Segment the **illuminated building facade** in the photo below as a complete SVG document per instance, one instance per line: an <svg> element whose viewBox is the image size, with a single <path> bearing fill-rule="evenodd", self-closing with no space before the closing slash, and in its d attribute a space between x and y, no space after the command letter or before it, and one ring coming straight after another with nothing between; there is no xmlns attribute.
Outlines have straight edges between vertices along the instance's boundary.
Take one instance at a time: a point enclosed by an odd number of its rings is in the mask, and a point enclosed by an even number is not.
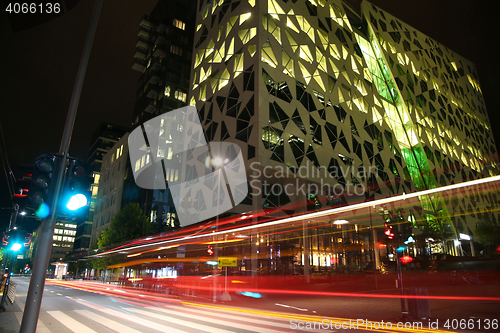
<svg viewBox="0 0 500 333"><path fill-rule="evenodd" d="M57 261L62 261L67 254L72 251L75 240L77 224L72 219L63 217L59 217L56 223L56 226L54 230L52 251L50 257L50 262Z"/></svg>
<svg viewBox="0 0 500 333"><path fill-rule="evenodd" d="M132 69L142 73L138 81L139 85L133 119L133 128L139 126L148 120L166 112L186 106L190 79L196 0L176 0L172 1L160 0L150 14L143 17L140 23L138 36ZM125 183L124 204L128 202L138 202L150 221L159 227L152 228L159 232L175 226L175 210L169 190L149 190L138 188L135 183L132 171L137 169L136 160L133 165L129 165L129 173ZM172 156L170 147L161 153L164 158L169 159L169 174L165 179L177 179L181 166L176 156Z"/></svg>
<svg viewBox="0 0 500 333"><path fill-rule="evenodd" d="M102 158L102 164L100 172L98 192L96 198L93 216L93 220L92 233L90 241L91 245L96 243L103 230L108 226L112 218L122 208L122 197L125 177L127 173L128 155L128 139L129 133L125 133Z"/></svg>
<svg viewBox="0 0 500 333"><path fill-rule="evenodd" d="M120 139L128 131L124 127L109 123L103 121L95 131L91 140L91 146L89 150L89 156L87 159L87 163L91 165L93 173L93 183L90 189L92 193L89 212L86 221L78 221L78 224L74 245L74 251L88 250L90 246L90 243L94 218L94 214L98 191L103 157Z"/></svg>
<svg viewBox="0 0 500 333"><path fill-rule="evenodd" d="M194 2L178 0L173 1L159 0L150 15L145 15L140 22L138 36L132 69L141 72L133 120L134 127L160 114L186 105L189 86L190 66L193 39L194 19Z"/></svg>
<svg viewBox="0 0 500 333"><path fill-rule="evenodd" d="M474 64L379 8L365 1L359 14L342 1L326 0L246 0L242 1L200 0L198 6L189 103L197 108L208 140L238 143L247 161L250 191L247 199L233 213L271 209L274 215L281 216L321 207L357 202L429 189L497 174L498 168L494 161L496 148ZM397 213L396 207L381 207L383 219L392 221L395 216L426 235L448 235L442 251L460 255L453 241L461 233L472 235L477 220L474 214L494 204L490 197L469 201L468 194L450 199L436 195L420 197L419 209ZM266 176L263 170L273 168L272 176Z"/></svg>

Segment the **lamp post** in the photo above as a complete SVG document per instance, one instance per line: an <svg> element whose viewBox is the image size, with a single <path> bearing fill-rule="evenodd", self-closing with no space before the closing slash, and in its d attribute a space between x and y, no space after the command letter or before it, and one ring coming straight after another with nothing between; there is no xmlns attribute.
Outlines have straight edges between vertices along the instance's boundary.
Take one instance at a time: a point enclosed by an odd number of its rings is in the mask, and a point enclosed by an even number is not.
<svg viewBox="0 0 500 333"><path fill-rule="evenodd" d="M376 231L373 227L371 211L372 207L371 204L368 208L369 210L370 224L370 228L372 233L373 243L374 248L373 249L373 258L374 270L375 288L378 289L378 285L377 268L380 264L379 252L377 246L377 235ZM374 204L373 209L375 209L376 208Z"/></svg>
<svg viewBox="0 0 500 333"><path fill-rule="evenodd" d="M218 265L214 265L214 281L213 285L214 291L213 301L217 303L217 282L216 275L218 267L219 259L219 248L218 237L217 233L219 232L219 216L220 194L220 188L222 185L227 183L226 179L226 175L222 169L224 165L229 162L228 158L223 160L221 157L216 157L212 159L212 165L217 168L218 174L217 178L218 182L217 189L217 215L215 219L215 231L214 258ZM225 285L221 298L224 301L230 301L231 297L227 291L227 286ZM226 269L226 281L227 279L227 267Z"/></svg>

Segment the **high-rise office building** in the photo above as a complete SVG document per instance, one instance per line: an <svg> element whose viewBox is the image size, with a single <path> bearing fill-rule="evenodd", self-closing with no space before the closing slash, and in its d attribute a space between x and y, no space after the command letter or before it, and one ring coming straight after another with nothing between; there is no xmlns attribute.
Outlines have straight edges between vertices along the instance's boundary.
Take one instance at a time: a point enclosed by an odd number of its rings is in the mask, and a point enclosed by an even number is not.
<svg viewBox="0 0 500 333"><path fill-rule="evenodd" d="M195 1L186 1L176 0L172 1L160 0L152 11L150 15L145 15L140 22L138 36L132 69L143 73L139 79L139 85L133 119L134 127L157 115L186 105L189 85L194 27Z"/></svg>
<svg viewBox="0 0 500 333"><path fill-rule="evenodd" d="M128 156L128 138L129 134L125 133L109 150L102 158L102 164L100 172L99 189L97 194L93 211L93 223L90 244L95 244L104 229L108 227L113 217L122 207L122 199L124 182L127 172Z"/></svg>
<svg viewBox="0 0 500 333"><path fill-rule="evenodd" d="M143 73L139 79L139 85L133 119L133 126L137 127L153 117L187 105L187 96L189 91L194 27L196 8L196 1L174 0L175 1L160 0L150 14L143 17L140 24L132 68ZM138 166L129 164L128 176L125 182L122 205L132 202L138 202L151 223L156 223L158 227L153 229L159 231L175 226L176 215L172 199L168 190L150 190L137 188L131 171ZM162 157L169 159L168 176L173 179L178 177L181 166L177 156L171 156L168 149L162 152Z"/></svg>
<svg viewBox="0 0 500 333"><path fill-rule="evenodd" d="M496 150L475 66L471 62L383 10L365 1L358 14L341 0L249 0L239 1L199 0L189 103L197 107L208 141L226 141L238 144L247 160L246 168L249 173L249 194L246 200L234 209L235 213L269 208L277 216L321 206L343 204L418 191L498 174L498 167L494 161ZM404 219L410 221L416 229L457 238L459 233L471 235L477 220L474 215L466 215L485 206L466 197L444 198L438 195L420 196L420 208L405 214Z"/></svg>
<svg viewBox="0 0 500 333"><path fill-rule="evenodd" d="M103 157L120 139L128 130L124 127L106 122L102 122L94 132L91 141L91 146L89 150L89 155L86 162L91 165L93 173L93 183L91 186L92 197L91 198L89 213L85 221L78 221L74 243L74 251L89 250L93 224L97 226L97 222L94 222L94 214L101 174L100 176Z"/></svg>

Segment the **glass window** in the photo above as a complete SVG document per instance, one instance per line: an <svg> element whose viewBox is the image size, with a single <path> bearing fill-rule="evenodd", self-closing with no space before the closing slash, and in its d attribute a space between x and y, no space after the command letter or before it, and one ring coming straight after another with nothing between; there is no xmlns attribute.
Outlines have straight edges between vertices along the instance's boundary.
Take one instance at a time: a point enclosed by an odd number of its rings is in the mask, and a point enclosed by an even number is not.
<svg viewBox="0 0 500 333"><path fill-rule="evenodd" d="M171 44L170 48L170 52L177 55L182 56L182 49L178 46Z"/></svg>
<svg viewBox="0 0 500 333"><path fill-rule="evenodd" d="M175 94L175 98L183 102L186 102L187 98L187 94L181 91L177 90L176 90Z"/></svg>
<svg viewBox="0 0 500 333"><path fill-rule="evenodd" d="M182 30L185 30L185 23L179 20L174 18L173 23L174 26Z"/></svg>

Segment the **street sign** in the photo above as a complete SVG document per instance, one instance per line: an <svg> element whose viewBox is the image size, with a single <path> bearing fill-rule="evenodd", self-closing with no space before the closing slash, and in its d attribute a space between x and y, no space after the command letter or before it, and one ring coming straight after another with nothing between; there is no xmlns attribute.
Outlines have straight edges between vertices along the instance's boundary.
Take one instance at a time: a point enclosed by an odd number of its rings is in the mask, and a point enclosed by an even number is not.
<svg viewBox="0 0 500 333"><path fill-rule="evenodd" d="M237 267L237 257L219 257L218 260L218 266L221 267Z"/></svg>

